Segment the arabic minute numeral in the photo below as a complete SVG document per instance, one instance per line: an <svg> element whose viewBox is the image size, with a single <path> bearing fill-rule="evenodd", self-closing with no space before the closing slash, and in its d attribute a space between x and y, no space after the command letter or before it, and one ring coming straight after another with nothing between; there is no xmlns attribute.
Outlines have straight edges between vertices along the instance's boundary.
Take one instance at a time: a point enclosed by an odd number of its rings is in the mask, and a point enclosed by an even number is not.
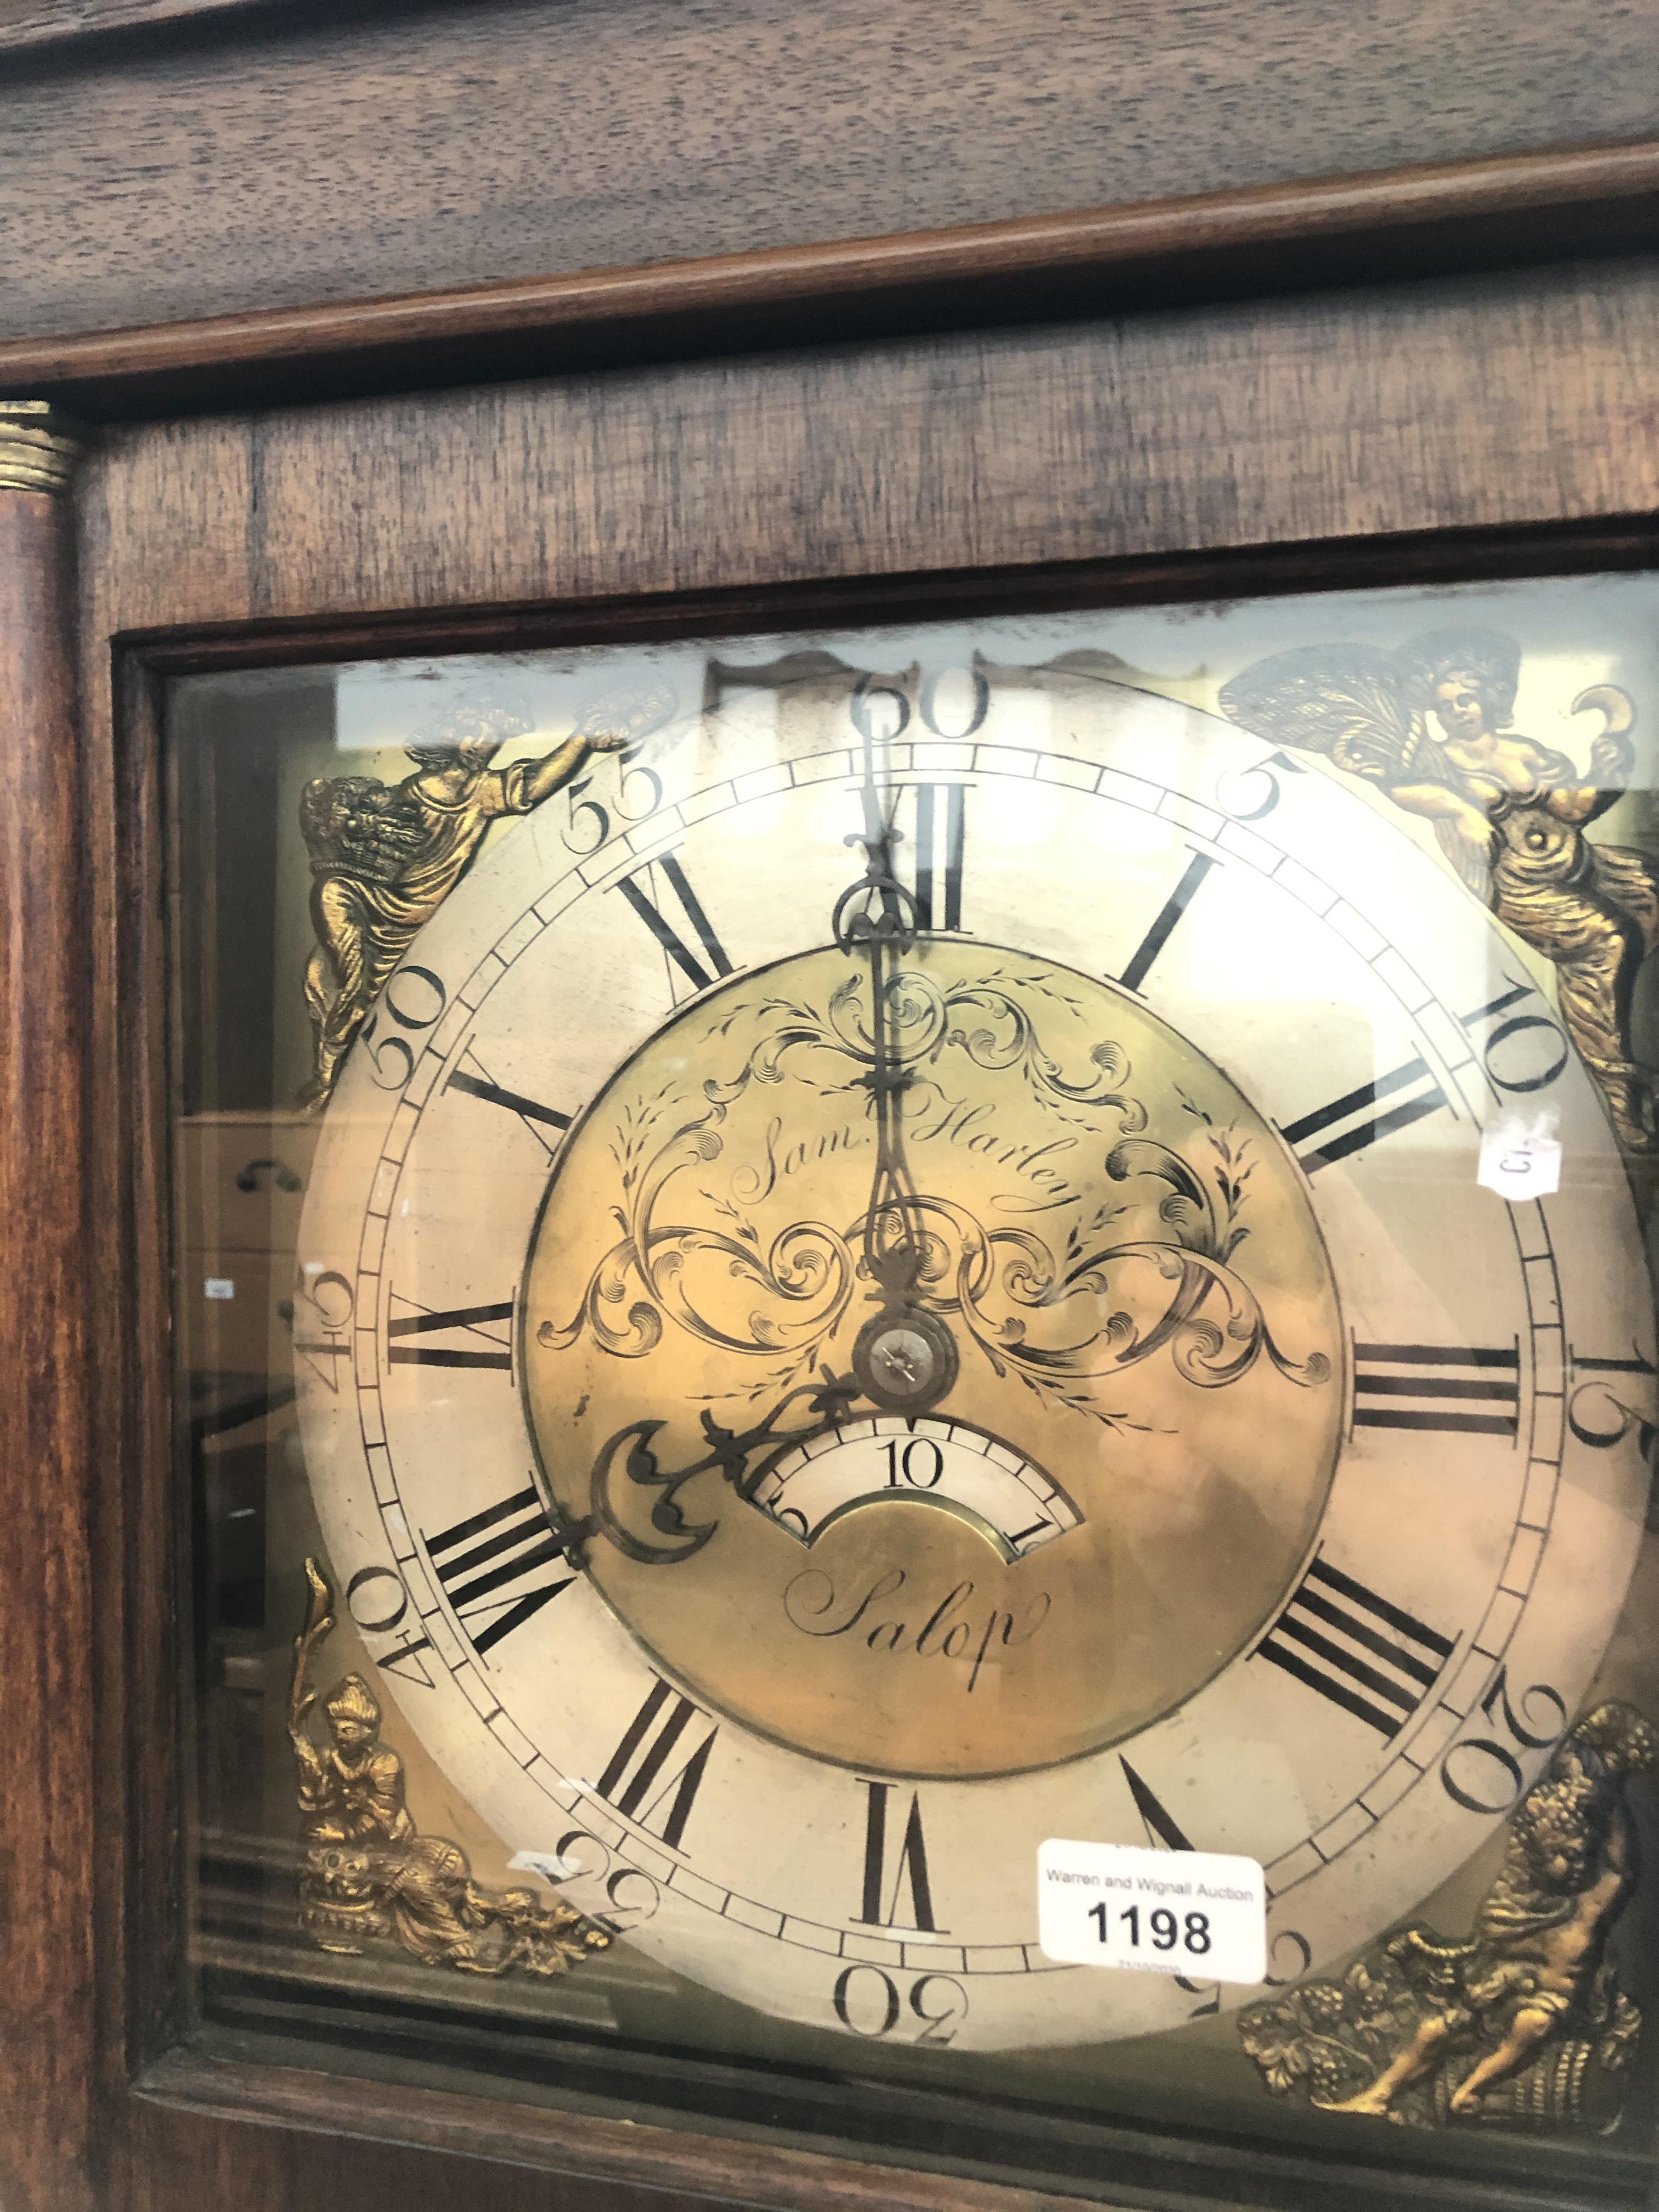
<svg viewBox="0 0 1659 2212"><path fill-rule="evenodd" d="M410 1609L410 1598L402 1577L388 1566L371 1565L355 1571L345 1587L345 1605L355 1625L367 1636L392 1635L402 1627ZM415 1638L406 1628L395 1648L374 1651L374 1663L380 1672L392 1674L402 1682L430 1689L435 1686L434 1678L421 1654L433 1648L425 1636Z"/></svg>
<svg viewBox="0 0 1659 2212"><path fill-rule="evenodd" d="M1518 1704L1510 1697L1506 1668L1501 1668L1478 1708L1495 1731L1492 1736L1459 1739L1447 1749L1440 1763L1440 1779L1448 1796L1462 1808L1487 1817L1505 1813L1516 1802L1526 1784L1516 1752L1497 1737L1500 1728L1519 1747L1534 1752L1546 1749L1565 1731L1569 1716L1565 1699L1551 1684L1534 1683L1521 1692Z"/></svg>
<svg viewBox="0 0 1659 2212"><path fill-rule="evenodd" d="M961 742L975 735L986 720L991 701L990 682L981 667L935 669L922 675L917 690L916 709L922 726L936 738ZM911 723L912 707L907 687L917 672L913 667L902 679L884 679L867 672L861 676L848 699L848 716L860 736L867 741L890 743L902 734ZM872 704L877 700L890 703L876 710ZM959 687L965 681L968 696L961 698Z"/></svg>
<svg viewBox="0 0 1659 2212"><path fill-rule="evenodd" d="M1308 765L1291 754L1279 750L1249 769L1225 771L1216 786L1216 803L1238 823L1249 823L1263 819L1277 808L1283 795L1280 775L1305 775Z"/></svg>
<svg viewBox="0 0 1659 2212"><path fill-rule="evenodd" d="M866 2039L878 2041L891 2034L912 2016L922 2023L921 2032L911 2039L920 2045L949 2045L969 2008L968 1992L961 1983L943 1973L925 1973L912 1979L907 1998L892 1976L873 1965L860 1963L845 1967L835 1983L832 1999L835 2013L845 2029Z"/></svg>
<svg viewBox="0 0 1659 2212"><path fill-rule="evenodd" d="M1279 1964L1279 1954L1281 1944L1290 1946L1294 1955L1294 1961L1287 1973L1280 1974L1270 1971L1263 1978L1264 1986L1281 1988L1291 1985L1305 1973L1312 1964L1312 1948L1306 1937L1297 1929L1285 1928L1271 1932L1268 1943L1268 1963L1270 1967Z"/></svg>
<svg viewBox="0 0 1659 2212"><path fill-rule="evenodd" d="M341 1360L350 1361L352 1352L350 1332L355 1315L355 1288L347 1276L337 1270L313 1271L302 1265L296 1273L295 1330L291 1348L331 1393L338 1394Z"/></svg>
<svg viewBox="0 0 1659 2212"><path fill-rule="evenodd" d="M1569 1348L1569 1364L1574 1383L1567 1405L1568 1426L1577 1440L1594 1449L1610 1449L1634 1432L1642 1458L1650 1460L1656 1433L1654 1419L1616 1394L1608 1376L1644 1377L1650 1384L1658 1370L1632 1348L1632 1356L1601 1358L1580 1354L1574 1346ZM1620 1383L1634 1395L1639 1386Z"/></svg>
<svg viewBox="0 0 1659 2212"><path fill-rule="evenodd" d="M566 787L565 823L560 830L561 841L568 850L582 856L592 854L607 842L611 833L611 811L597 799L588 796L597 779L590 773ZM661 805L662 781L654 770L635 762L623 769L618 781L615 809L623 820L638 823ZM640 804L641 781L647 787L643 805ZM579 829L580 818L587 817L586 823Z"/></svg>
<svg viewBox="0 0 1659 2212"><path fill-rule="evenodd" d="M406 962L387 981L378 1003L359 1032L356 1042L372 1062L376 1086L387 1091L402 1091L414 1072L417 1054L405 1036L378 1036L384 1016L403 1030L416 1036L430 1030L442 1016L447 1003L446 985L432 969Z"/></svg>
<svg viewBox="0 0 1659 2212"><path fill-rule="evenodd" d="M602 1886L609 1910L594 1915L617 1936L654 1916L660 1905L660 1887L650 1875L624 1861L617 1866L611 1849L591 1831L576 1826L564 1832L555 1843L555 1856L585 1877Z"/></svg>
<svg viewBox="0 0 1659 2212"><path fill-rule="evenodd" d="M1528 998L1540 996L1532 983L1512 984L1509 991L1462 1018L1462 1026L1472 1036L1478 1024L1496 1021L1478 1046L1486 1074L1498 1090L1523 1094L1544 1090L1553 1083L1566 1066L1571 1053L1565 1033L1556 1023L1535 1013L1509 1015L1507 1011Z"/></svg>

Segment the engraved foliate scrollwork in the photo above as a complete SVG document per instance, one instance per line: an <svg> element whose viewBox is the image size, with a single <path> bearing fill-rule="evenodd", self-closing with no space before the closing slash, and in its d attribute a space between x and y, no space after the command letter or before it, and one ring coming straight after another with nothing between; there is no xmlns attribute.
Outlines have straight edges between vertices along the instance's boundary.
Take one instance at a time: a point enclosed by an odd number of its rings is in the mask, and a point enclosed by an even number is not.
<svg viewBox="0 0 1659 2212"><path fill-rule="evenodd" d="M1288 1379L1310 1385L1328 1380L1330 1363L1321 1352L1298 1362L1277 1345L1255 1293L1231 1263L1243 1240L1252 1140L1193 1109L1193 1158L1146 1134L1146 1107L1130 1090L1127 1055L1109 1038L1094 1043L1084 1070L1067 1071L1042 1044L1041 1000L1062 994L1055 979L1034 969L943 988L922 973L901 972L890 986L900 1060L932 1080L912 1089L908 1119L920 1133L955 1101L943 1085L951 1060L1016 1078L1028 1101L1073 1127L1110 1137L1100 1165L1122 1197L1074 1216L1058 1245L1027 1227L986 1224L965 1205L924 1192L911 1199L921 1250L916 1295L922 1307L958 1319L996 1371L1066 1397L1110 1425L1115 1417L1080 1388L1166 1351L1184 1378L1202 1387L1224 1386L1265 1354ZM731 1197L698 1185L698 1173L725 1163L724 1123L750 1086L800 1082L818 1097L859 1095L872 1051L872 1016L854 973L820 1007L782 997L744 1005L712 1024L696 1060L731 1046L741 1055L732 1073L702 1080L703 1110L687 1118L682 1091L620 1102L612 1152L619 1170L618 1237L597 1263L568 1318L539 1324L539 1346L562 1351L584 1335L620 1358L647 1354L670 1324L712 1348L768 1361L770 1388L820 1358L852 1302L861 1272L856 1255L866 1224L799 1219L764 1242L742 1212L741 1198L769 1194L776 1180L775 1133L762 1161L738 1159L730 1170ZM725 1225L687 1219L700 1206L715 1211Z"/></svg>
<svg viewBox="0 0 1659 2212"><path fill-rule="evenodd" d="M529 1889L491 1890L474 1882L468 1857L456 1843L421 1832L407 1807L402 1760L379 1736L382 1710L363 1678L349 1674L320 1698L327 1736L319 1742L311 1720L320 1697L310 1677L316 1650L334 1627L331 1592L315 1560L307 1560L307 1617L295 1644L288 1728L296 1767L303 1856L301 1879L301 1923L321 1949L356 1955L382 1943L399 1948L423 1963L495 1978L518 1970L538 1977L561 1975L611 1942L609 1931L559 1899L548 1905Z"/></svg>
<svg viewBox="0 0 1659 2212"><path fill-rule="evenodd" d="M871 1218L902 1208L908 1327L946 1328L991 1376L1122 1436L1147 1426L1111 1395L1134 1370L1163 1362L1176 1383L1207 1394L1237 1383L1261 1361L1300 1391L1330 1383L1329 1353L1281 1343L1248 1275L1253 1189L1266 1133L1227 1124L1152 1070L1139 1078L1127 1052L1057 972L1032 963L985 963L987 973L902 968L887 984L886 1053L900 1075L910 1179L901 1199L869 1178L877 1106L868 1079L878 1042L868 974L823 954L795 975L801 990L737 996L689 1038L677 1064L706 1073L620 1085L600 1117L616 1180L611 1240L596 1260L574 1249L586 1281L534 1331L538 1352L647 1361L674 1337L715 1358L690 1398L702 1405L702 1449L658 1443L664 1420L634 1421L602 1442L578 1539L602 1532L633 1559L670 1561L702 1547L715 1522L683 1521L677 1497L696 1476L717 1467L741 1496L761 1455L826 1432L869 1390L848 1336L860 1312L884 1294L874 1252L897 1245L900 1229ZM650 1534L625 1534L617 1486L653 1492ZM951 1197L929 1188L928 1158L950 1164ZM828 1203L857 1192L866 1209L851 1218L829 1216ZM994 1163L990 1176L963 1182L963 1158ZM1041 1163L1074 1162L1074 1182ZM710 1409L730 1403L743 1410L728 1422ZM794 1212L797 1192L819 1210Z"/></svg>
<svg viewBox="0 0 1659 2212"><path fill-rule="evenodd" d="M1626 1704L1600 1705L1565 1736L1514 1814L1504 1862L1465 1940L1446 1939L1422 1924L1407 1926L1369 1948L1339 1982L1314 1982L1239 2014L1239 2032L1270 2093L1329 2110L1431 2127L1458 2122L1551 2130L1605 2130L1616 2122L1641 2025L1640 2010L1622 1987L1610 1940L1641 1879L1636 1829L1626 1797L1631 1778L1651 1771L1659 1756L1659 1733Z"/></svg>

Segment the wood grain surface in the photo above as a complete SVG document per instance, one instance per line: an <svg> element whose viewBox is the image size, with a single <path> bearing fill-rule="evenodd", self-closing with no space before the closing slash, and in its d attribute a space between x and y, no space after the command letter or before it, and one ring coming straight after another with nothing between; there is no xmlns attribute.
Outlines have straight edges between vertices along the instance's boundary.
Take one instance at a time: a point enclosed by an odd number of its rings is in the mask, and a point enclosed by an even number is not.
<svg viewBox="0 0 1659 2212"><path fill-rule="evenodd" d="M0 807L0 1515L9 1559L0 1656L0 1849L6 1904L0 1922L0 2199L9 2212L86 2212L94 2071L92 1881L94 1767L88 1443L91 1348L85 1323L88 1283L86 1042L90 963L82 866L69 507L58 496L0 489L0 727L5 744L5 804Z"/></svg>
<svg viewBox="0 0 1659 2212"><path fill-rule="evenodd" d="M84 478L83 516L98 632L719 590L854 576L1124 559L1440 529L1482 529L1650 513L1659 501L1659 268L1646 264L1612 288L1595 271L1148 319L1135 323L846 349L113 431Z"/></svg>
<svg viewBox="0 0 1659 2212"><path fill-rule="evenodd" d="M264 0L0 0L0 53L95 37L110 33L138 30L252 5L264 4Z"/></svg>
<svg viewBox="0 0 1659 2212"><path fill-rule="evenodd" d="M689 2212L708 2204L765 2206L771 2212L1082 2212L1083 2202L1115 2212L1092 2189L1085 2198L783 2148L770 2143L646 2124L618 2130L612 2122L461 2097L435 2086L375 2089L378 2128L408 2148L349 2142L358 2085L299 2069L218 2064L185 2057L155 2069L136 2103L134 2177L129 2212L204 2212L235 2203L236 2212L309 2212L321 2135L332 2135L330 2195L362 2212L451 2212L459 2188L474 2212ZM243 2175L264 2166L264 2179L253 2197L243 2194ZM234 2185L204 2197L200 2182L210 2172ZM489 2164L475 2155L486 2142L495 2154ZM276 2121L301 2132L280 2135Z"/></svg>
<svg viewBox="0 0 1659 2212"><path fill-rule="evenodd" d="M155 27L116 46L14 52L0 82L0 190L7 283L0 294L0 336L62 334L927 229L1644 135L1659 112L1659 54L1649 0L1465 0L1456 8L1425 0L1122 0L1108 10L1055 0L453 0L449 6L276 8Z"/></svg>
<svg viewBox="0 0 1659 2212"><path fill-rule="evenodd" d="M692 262L520 280L392 299L262 311L145 329L0 341L0 389L44 394L91 421L402 389L749 349L1051 317L1060 301L1070 316L1330 285L1364 268L1372 280L1659 246L1659 139L1619 147L1573 149L1296 183L871 240L763 249Z"/></svg>

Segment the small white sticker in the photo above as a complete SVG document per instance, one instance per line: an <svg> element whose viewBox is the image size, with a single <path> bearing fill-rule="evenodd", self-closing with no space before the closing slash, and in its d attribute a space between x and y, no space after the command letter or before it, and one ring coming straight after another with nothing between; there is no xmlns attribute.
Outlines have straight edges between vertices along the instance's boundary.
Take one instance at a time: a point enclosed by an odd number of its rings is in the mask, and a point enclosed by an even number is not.
<svg viewBox="0 0 1659 2212"><path fill-rule="evenodd" d="M204 1283L204 1296L208 1301L222 1302L233 1300L236 1292L234 1279L222 1278L207 1278Z"/></svg>
<svg viewBox="0 0 1659 2212"><path fill-rule="evenodd" d="M586 1871L579 1862L568 1861L556 1855L532 1850L521 1850L512 1856L508 1863L510 1870L535 1872L550 1882L556 1884Z"/></svg>
<svg viewBox="0 0 1659 2212"><path fill-rule="evenodd" d="M1039 1942L1044 1955L1056 1961L1183 1976L1194 1980L1260 1984L1267 1971L1266 1893L1261 1866L1251 1858L1225 1854L1180 1851L1052 1838L1040 1845L1038 1858Z"/></svg>
<svg viewBox="0 0 1659 2212"><path fill-rule="evenodd" d="M1563 1148L1547 1119L1535 1122L1508 1121L1483 1132L1478 1171L1478 1182L1507 1200L1518 1200L1542 1198L1554 1194L1559 1186Z"/></svg>

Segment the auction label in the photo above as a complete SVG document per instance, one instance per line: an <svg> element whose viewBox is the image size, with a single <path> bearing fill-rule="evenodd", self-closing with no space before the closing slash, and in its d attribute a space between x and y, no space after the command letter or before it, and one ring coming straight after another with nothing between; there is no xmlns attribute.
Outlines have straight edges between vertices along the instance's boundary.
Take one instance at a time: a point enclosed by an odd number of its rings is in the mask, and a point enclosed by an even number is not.
<svg viewBox="0 0 1659 2212"><path fill-rule="evenodd" d="M1185 1976L1189 1979L1259 1984L1267 1972L1266 1890L1261 1865L1249 1857L1050 1838L1040 1846L1038 1856L1039 1942L1044 1955L1054 1961Z"/></svg>

